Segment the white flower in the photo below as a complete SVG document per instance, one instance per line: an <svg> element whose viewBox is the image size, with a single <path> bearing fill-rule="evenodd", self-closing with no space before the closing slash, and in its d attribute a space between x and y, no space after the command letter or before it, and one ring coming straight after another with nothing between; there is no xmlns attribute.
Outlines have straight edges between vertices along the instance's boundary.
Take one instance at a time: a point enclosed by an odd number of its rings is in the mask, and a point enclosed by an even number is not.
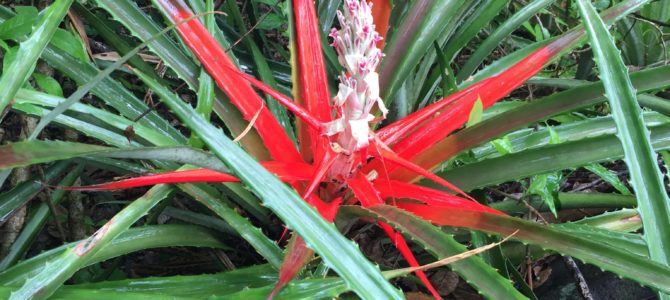
<svg viewBox="0 0 670 300"><path fill-rule="evenodd" d="M379 76L376 69L383 55L376 45L382 38L375 30L375 26L373 22L370 6L366 1L354 0L344 0L344 12L338 11L337 15L341 28L338 30L334 28L330 31L330 36L333 40L332 44L338 55L338 61L344 70L340 76L339 90L332 103L342 114L342 124L337 119L329 128L328 132L334 134L335 130L346 131L340 126L350 126L351 138L355 139L356 150L368 145L369 123L374 118L369 114L376 103L385 118L388 112L379 95Z"/></svg>

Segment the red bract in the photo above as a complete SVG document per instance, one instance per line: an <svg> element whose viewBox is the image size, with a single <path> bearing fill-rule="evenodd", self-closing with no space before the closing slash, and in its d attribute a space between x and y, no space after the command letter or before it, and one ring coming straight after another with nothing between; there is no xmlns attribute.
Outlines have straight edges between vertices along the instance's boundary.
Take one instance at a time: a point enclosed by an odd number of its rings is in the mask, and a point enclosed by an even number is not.
<svg viewBox="0 0 670 300"><path fill-rule="evenodd" d="M259 115L254 125L268 148L275 162L262 163L266 168L288 183L329 221L334 219L341 201L348 204L359 202L367 207L390 202L423 216L435 217L430 207L439 208L440 213L452 215L467 214L471 216L502 213L474 201L461 190L424 168L434 166L434 158L426 160L423 155L432 147L466 122L473 104L479 98L486 108L504 97L540 70L559 52L557 45L574 42L575 35L541 48L509 69L460 91L381 129L376 133L369 131L370 109L375 104L384 110L379 94L375 67L382 54L375 48L358 56L340 57L340 62L347 71L340 76L340 92L331 103L320 41L320 33L313 0L294 0L297 42L297 80L299 104L236 68L225 52L197 19L177 25L180 36L247 120ZM152 175L93 186L78 188L96 190L126 188L149 184L206 181L237 181L233 175L206 170L193 170ZM276 120L264 106L252 85L275 98L292 112L300 122L299 136L299 152ZM312 254L300 237L293 237L290 242L286 258L280 272L280 279L270 298L296 275ZM355 29L345 28L341 30L359 30L361 40L372 47L381 40L368 16L358 16ZM174 23L193 17L192 13L181 0L158 0ZM411 266L418 265L405 240L387 224L379 222L380 226L388 235ZM341 22L358 12L369 13L370 7L357 0L345 0L346 13L337 15ZM352 51L343 39L350 38L350 32L334 30L331 34L338 53ZM465 197L409 183L418 177L427 178ZM440 297L423 272L418 275L435 298ZM388 17L388 2L379 3L376 15ZM334 114L339 118L333 122Z"/></svg>

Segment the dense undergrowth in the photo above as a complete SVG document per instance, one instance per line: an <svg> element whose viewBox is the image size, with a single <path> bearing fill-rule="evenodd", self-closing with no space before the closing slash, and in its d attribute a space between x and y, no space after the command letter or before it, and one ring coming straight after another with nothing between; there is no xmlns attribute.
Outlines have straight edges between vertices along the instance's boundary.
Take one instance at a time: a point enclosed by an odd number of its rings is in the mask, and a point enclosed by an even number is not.
<svg viewBox="0 0 670 300"><path fill-rule="evenodd" d="M0 46L3 57L0 96L0 298L21 299L169 299L344 298L387 299L408 297L517 299L557 297L547 291L558 276L568 277L572 297L597 298L657 296L670 299L670 202L667 195L667 165L670 161L670 48L670 0L402 1L374 0L371 7L357 0L223 0L87 1L57 0L53 1L3 1L0 10ZM648 289L602 290L581 273L592 266L610 273L617 287L635 281ZM568 270L559 272L554 262L562 261Z"/></svg>

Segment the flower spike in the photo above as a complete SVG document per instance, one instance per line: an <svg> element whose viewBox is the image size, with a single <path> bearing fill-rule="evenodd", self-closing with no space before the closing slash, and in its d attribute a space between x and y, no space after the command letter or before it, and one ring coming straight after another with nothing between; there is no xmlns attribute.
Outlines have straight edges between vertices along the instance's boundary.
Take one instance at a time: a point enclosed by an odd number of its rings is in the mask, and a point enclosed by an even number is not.
<svg viewBox="0 0 670 300"><path fill-rule="evenodd" d="M340 136L338 143L351 152L367 147L369 132L369 122L375 119L370 113L376 103L385 118L388 111L379 95L379 76L376 69L383 56L382 52L376 45L382 38L375 30L370 7L366 1L350 0L345 0L344 7L344 12L338 11L337 15L341 26L339 30L332 28L330 36L333 40L332 44L338 55L338 60L344 70L340 76L339 91L334 99L333 106L342 113L341 118L335 121L342 123L339 127L344 134Z"/></svg>

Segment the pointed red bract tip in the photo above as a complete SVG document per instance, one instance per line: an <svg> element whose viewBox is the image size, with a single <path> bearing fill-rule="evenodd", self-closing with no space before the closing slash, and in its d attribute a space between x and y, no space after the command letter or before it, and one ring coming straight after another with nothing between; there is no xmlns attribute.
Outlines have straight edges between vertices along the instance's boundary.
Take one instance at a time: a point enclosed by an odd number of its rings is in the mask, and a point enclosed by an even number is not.
<svg viewBox="0 0 670 300"><path fill-rule="evenodd" d="M479 228L481 218L483 218L486 213L482 212L457 210L452 207L441 206L409 203L398 203L396 207L400 208L426 220L438 225L471 228Z"/></svg>
<svg viewBox="0 0 670 300"><path fill-rule="evenodd" d="M281 289L293 279L313 255L313 251L307 247L303 239L297 235L291 238L288 249L281 267L279 275L279 280L268 296L268 300L273 299L276 294L281 291Z"/></svg>
<svg viewBox="0 0 670 300"><path fill-rule="evenodd" d="M356 178L352 178L347 181L354 194L359 200L364 208L382 204L384 203L378 192L377 192L372 184L363 175L359 173ZM393 242L396 247L407 261L411 267L418 267L419 264L406 242L403 236L395 232L391 226L378 220L378 225L384 230L387 235ZM417 271L417 275L431 293L436 299L442 299L423 271Z"/></svg>
<svg viewBox="0 0 670 300"><path fill-rule="evenodd" d="M328 122L332 120L330 97L328 82L321 44L321 34L314 0L294 0L293 4L296 36L296 42L299 88L300 96L303 104L307 111L318 120L322 122ZM312 155L303 153L303 157L312 157L316 161L320 160L323 154L322 150L318 145L318 139L321 132L309 128L299 127L299 133L301 152L310 151Z"/></svg>
<svg viewBox="0 0 670 300"><path fill-rule="evenodd" d="M194 15L182 0L158 0L174 23L179 23L177 30L184 41L201 62L218 85L226 94L231 101L239 110L247 121L255 120L254 126L263 140L271 155L277 161L303 161L295 146L282 127L263 103L263 101L247 81L228 69L236 67L225 51L207 30L199 20L195 19L180 24Z"/></svg>
<svg viewBox="0 0 670 300"><path fill-rule="evenodd" d="M443 191L422 186L394 180L388 180L379 179L373 184L384 200L390 198L396 200L394 203L399 203L397 200L402 199L409 199L421 201L430 206L450 207L454 212L463 211L475 211L501 215L507 215L499 211L478 202L456 196Z"/></svg>
<svg viewBox="0 0 670 300"><path fill-rule="evenodd" d="M435 182L473 201L475 200L462 190L440 177L401 157L391 150L379 140L375 139L373 149L377 150L375 154L381 164L386 161L404 168L419 175Z"/></svg>
<svg viewBox="0 0 670 300"><path fill-rule="evenodd" d="M548 47L544 47L537 50L511 67L502 72L483 81L474 89L470 90L468 94L417 129L403 138L391 148L400 156L411 161L416 161L422 168L430 170L449 158L438 154L427 158L417 159L423 152L431 152L435 154L434 146L452 132L461 127L467 122L470 112L476 100L481 99L484 108L489 107L499 100L505 97L515 89L521 85L538 72L552 59L556 52ZM407 181L415 181L418 177L405 171L398 171L392 174L392 178Z"/></svg>
<svg viewBox="0 0 670 300"><path fill-rule="evenodd" d="M389 0L371 0L372 6L372 14L375 25L375 29L383 39L377 42L377 48L383 49L385 45L385 40L388 29L391 12L392 7Z"/></svg>
<svg viewBox="0 0 670 300"><path fill-rule="evenodd" d="M93 191L114 190L124 189L161 184L179 183L202 182L240 182L238 178L230 174L215 171L208 169L196 169L189 170L159 173L95 185L81 186L61 187L65 190ZM306 181L313 180L314 169L311 165L300 163L266 162L262 162L263 167L285 182Z"/></svg>
<svg viewBox="0 0 670 300"><path fill-rule="evenodd" d="M107 183L85 186L77 186L63 187L64 190L91 191L119 190L145 186L149 186L159 184L198 182L238 182L239 179L229 174L214 171L206 169L196 169L194 170L178 171L161 173L126 179Z"/></svg>

